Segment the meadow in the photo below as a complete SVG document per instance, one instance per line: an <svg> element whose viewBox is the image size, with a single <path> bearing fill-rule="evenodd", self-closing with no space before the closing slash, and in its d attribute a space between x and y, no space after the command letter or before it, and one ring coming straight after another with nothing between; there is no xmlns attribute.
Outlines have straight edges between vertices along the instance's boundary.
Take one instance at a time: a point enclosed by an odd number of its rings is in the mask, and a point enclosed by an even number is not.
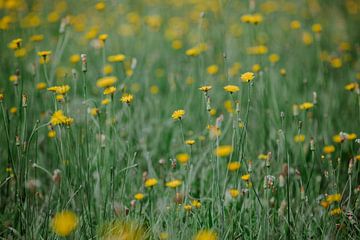
<svg viewBox="0 0 360 240"><path fill-rule="evenodd" d="M356 0L80 0L0 0L0 239L26 239L30 240L53 239L151 240L300 239L360 239L360 87L360 30L360 2Z"/></svg>

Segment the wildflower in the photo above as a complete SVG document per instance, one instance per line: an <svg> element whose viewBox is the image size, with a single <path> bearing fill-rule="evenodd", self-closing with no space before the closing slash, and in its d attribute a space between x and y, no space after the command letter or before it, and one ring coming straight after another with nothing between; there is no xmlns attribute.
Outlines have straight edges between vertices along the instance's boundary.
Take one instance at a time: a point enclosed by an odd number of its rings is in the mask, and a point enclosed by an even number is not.
<svg viewBox="0 0 360 240"><path fill-rule="evenodd" d="M146 180L145 183L145 187L149 188L154 186L157 185L158 182L157 179L153 178L150 178Z"/></svg>
<svg viewBox="0 0 360 240"><path fill-rule="evenodd" d="M298 143L299 142L304 142L305 138L305 135L301 134L296 135L294 137L294 141Z"/></svg>
<svg viewBox="0 0 360 240"><path fill-rule="evenodd" d="M317 23L315 24L313 24L312 27L312 31L315 33L321 33L322 32L322 28L321 24Z"/></svg>
<svg viewBox="0 0 360 240"><path fill-rule="evenodd" d="M346 135L346 139L350 141L356 139L357 137L358 136L354 133L350 133Z"/></svg>
<svg viewBox="0 0 360 240"><path fill-rule="evenodd" d="M107 40L108 36L108 34L100 34L98 38L100 41L105 42Z"/></svg>
<svg viewBox="0 0 360 240"><path fill-rule="evenodd" d="M50 51L42 51L38 52L38 55L42 57L44 61L45 63L47 58L50 54L51 55L52 52Z"/></svg>
<svg viewBox="0 0 360 240"><path fill-rule="evenodd" d="M124 103L130 104L133 100L133 95L129 94L125 94L121 97L120 101Z"/></svg>
<svg viewBox="0 0 360 240"><path fill-rule="evenodd" d="M114 85L114 84L117 80L117 78L113 76L109 76L101 78L96 82L97 87L104 88L110 87L110 86Z"/></svg>
<svg viewBox="0 0 360 240"><path fill-rule="evenodd" d="M216 232L212 230L202 230L198 232L193 238L193 240L217 240L218 238Z"/></svg>
<svg viewBox="0 0 360 240"><path fill-rule="evenodd" d="M110 99L106 98L102 100L101 103L103 105L108 105L110 103Z"/></svg>
<svg viewBox="0 0 360 240"><path fill-rule="evenodd" d="M70 56L69 61L74 64L80 61L81 58L79 54L74 54Z"/></svg>
<svg viewBox="0 0 360 240"><path fill-rule="evenodd" d="M50 87L46 90L53 92L57 93L55 94L59 94L63 95L67 93L70 89L70 86L68 85L63 85L61 86L56 86Z"/></svg>
<svg viewBox="0 0 360 240"><path fill-rule="evenodd" d="M269 56L269 60L271 63L275 63L279 61L280 59L279 55L277 54L272 54Z"/></svg>
<svg viewBox="0 0 360 240"><path fill-rule="evenodd" d="M188 204L187 204L183 206L184 210L189 211L193 210L192 209L192 206Z"/></svg>
<svg viewBox="0 0 360 240"><path fill-rule="evenodd" d="M240 162L231 162L229 163L228 163L227 167L229 171L234 172L232 171L237 171L239 168L240 170L241 164Z"/></svg>
<svg viewBox="0 0 360 240"><path fill-rule="evenodd" d="M95 117L96 116L99 114L99 109L95 107L90 109L90 114Z"/></svg>
<svg viewBox="0 0 360 240"><path fill-rule="evenodd" d="M280 71L280 75L282 76L286 76L286 69L285 68L281 68Z"/></svg>
<svg viewBox="0 0 360 240"><path fill-rule="evenodd" d="M333 216L340 215L342 211L341 212L341 208L337 207L339 208L336 208L330 211L330 215Z"/></svg>
<svg viewBox="0 0 360 240"><path fill-rule="evenodd" d="M228 85L224 87L224 90L232 94L233 93L238 91L241 89L237 86L233 85Z"/></svg>
<svg viewBox="0 0 360 240"><path fill-rule="evenodd" d="M338 194L333 194L329 195L326 197L326 201L330 203L328 204L330 204L334 202L340 202L342 198L341 194L337 193Z"/></svg>
<svg viewBox="0 0 360 240"><path fill-rule="evenodd" d="M4 94L2 93L0 93L0 102L2 102L4 98Z"/></svg>
<svg viewBox="0 0 360 240"><path fill-rule="evenodd" d="M193 56L193 57L197 56L201 53L201 49L198 47L194 47L192 48L191 48L187 50L185 51L187 52L185 52L187 56Z"/></svg>
<svg viewBox="0 0 360 240"><path fill-rule="evenodd" d="M244 174L246 175L242 175L241 178L243 181L249 181L250 179L250 174Z"/></svg>
<svg viewBox="0 0 360 240"><path fill-rule="evenodd" d="M243 82L249 82L253 80L254 78L254 73L252 72L247 72L243 74L242 73L241 77L240 77Z"/></svg>
<svg viewBox="0 0 360 240"><path fill-rule="evenodd" d="M69 125L73 122L73 119L65 116L62 110L60 110L55 112L54 113L50 119L50 123L54 126L62 124Z"/></svg>
<svg viewBox="0 0 360 240"><path fill-rule="evenodd" d="M51 225L54 232L58 235L62 237L65 237L69 235L74 231L77 226L78 222L78 218L75 213L71 211L66 210L55 214L54 218L52 219L52 223Z"/></svg>
<svg viewBox="0 0 360 240"><path fill-rule="evenodd" d="M338 135L334 135L332 138L333 142L338 143L344 142L345 138L346 137L342 134L336 134Z"/></svg>
<svg viewBox="0 0 360 240"><path fill-rule="evenodd" d="M324 208L327 209L329 206L330 205L329 202L325 201L320 201L320 205Z"/></svg>
<svg viewBox="0 0 360 240"><path fill-rule="evenodd" d="M230 145L222 145L224 146L219 146L214 150L214 154L219 157L225 157L229 156L232 152L233 151L233 147Z"/></svg>
<svg viewBox="0 0 360 240"><path fill-rule="evenodd" d="M258 45L260 46L255 46L247 48L247 50L248 54L255 55L262 55L267 53L268 52L268 48L264 45Z"/></svg>
<svg viewBox="0 0 360 240"><path fill-rule="evenodd" d="M314 104L309 102L305 102L301 104L300 103L299 108L302 110L308 110L312 108L313 108Z"/></svg>
<svg viewBox="0 0 360 240"><path fill-rule="evenodd" d="M214 65L210 65L207 69L208 74L212 75L216 75L214 74L218 73L219 68L218 67L217 65L213 64Z"/></svg>
<svg viewBox="0 0 360 240"><path fill-rule="evenodd" d="M134 198L139 201L140 201L144 198L144 194L142 193L138 193L134 195Z"/></svg>
<svg viewBox="0 0 360 240"><path fill-rule="evenodd" d="M116 54L118 55L114 55L108 56L107 60L110 62L123 62L125 60L126 56L122 54Z"/></svg>
<svg viewBox="0 0 360 240"><path fill-rule="evenodd" d="M204 85L206 86L202 86L198 89L201 91L205 92L206 93L212 89L212 86L208 85Z"/></svg>
<svg viewBox="0 0 360 240"><path fill-rule="evenodd" d="M56 136L56 131L54 130L50 130L48 133L48 137L51 138L57 137Z"/></svg>
<svg viewBox="0 0 360 240"><path fill-rule="evenodd" d="M105 8L106 7L105 2L99 1L101 2L96 3L95 8L95 9L99 11L103 11Z"/></svg>
<svg viewBox="0 0 360 240"><path fill-rule="evenodd" d="M45 89L47 85L45 85L47 84L43 82L39 82L38 84L37 82L36 88L37 90L41 90Z"/></svg>
<svg viewBox="0 0 360 240"><path fill-rule="evenodd" d="M183 45L182 41L178 40L173 40L171 45L173 49L178 50L182 48L183 46Z"/></svg>
<svg viewBox="0 0 360 240"><path fill-rule="evenodd" d="M159 239L161 240L165 240L169 239L169 234L166 232L161 232L159 235Z"/></svg>
<svg viewBox="0 0 360 240"><path fill-rule="evenodd" d="M181 154L177 154L176 157L177 161L182 164L186 164L188 161L190 157L187 153L179 153Z"/></svg>
<svg viewBox="0 0 360 240"><path fill-rule="evenodd" d="M17 112L17 108L15 107L11 107L10 110L9 110L11 114L16 114Z"/></svg>
<svg viewBox="0 0 360 240"><path fill-rule="evenodd" d="M307 45L311 45L313 41L313 38L311 34L307 32L303 32L302 39L304 44Z"/></svg>
<svg viewBox="0 0 360 240"><path fill-rule="evenodd" d="M293 21L291 21L290 26L290 28L295 30L296 29L300 29L301 27L301 23L299 21L295 20Z"/></svg>
<svg viewBox="0 0 360 240"><path fill-rule="evenodd" d="M330 62L331 66L336 69L341 68L342 66L342 62L341 58L337 57L333 58L332 58Z"/></svg>
<svg viewBox="0 0 360 240"><path fill-rule="evenodd" d="M237 189L229 189L229 193L232 198L234 198L238 197L239 193L239 190Z"/></svg>
<svg viewBox="0 0 360 240"><path fill-rule="evenodd" d="M193 207L198 208L202 207L201 206L201 205L200 201L196 200L193 200L191 203Z"/></svg>
<svg viewBox="0 0 360 240"><path fill-rule="evenodd" d="M254 64L252 67L252 71L256 73L260 71L261 69L261 68L260 64Z"/></svg>
<svg viewBox="0 0 360 240"><path fill-rule="evenodd" d="M174 111L172 115L172 118L175 120L181 120L185 114L185 111L181 109Z"/></svg>
<svg viewBox="0 0 360 240"><path fill-rule="evenodd" d="M168 182L165 184L166 186L172 188L176 188L182 184L182 181L180 180L173 180Z"/></svg>
<svg viewBox="0 0 360 240"><path fill-rule="evenodd" d="M103 91L104 96L105 95L109 95L112 94L116 91L116 87L112 86L111 86L107 88Z"/></svg>
<svg viewBox="0 0 360 240"><path fill-rule="evenodd" d="M20 48L16 50L15 49L14 55L15 53L15 57L20 58L24 57L27 53L26 49L24 48Z"/></svg>
<svg viewBox="0 0 360 240"><path fill-rule="evenodd" d="M108 240L112 239L113 240L117 239L126 240L140 240L147 239L149 238L144 227L139 223L133 220L114 220L116 221L111 221L107 223L101 227L101 231L99 231L99 239Z"/></svg>
<svg viewBox="0 0 360 240"><path fill-rule="evenodd" d="M43 40L44 39L44 35L40 34L36 34L38 35L33 35L30 37L30 41L37 42L39 42Z"/></svg>
<svg viewBox="0 0 360 240"><path fill-rule="evenodd" d="M190 146L195 144L195 140L189 139L190 140L186 140L185 143L185 144L190 145Z"/></svg>
<svg viewBox="0 0 360 240"><path fill-rule="evenodd" d="M12 40L10 44L9 43L10 48L15 49L17 48L18 50L21 46L21 44L23 40L21 38L17 38L17 39Z"/></svg>
<svg viewBox="0 0 360 240"><path fill-rule="evenodd" d="M345 90L350 91L352 91L359 88L359 84L354 82L352 83L348 83L350 84L345 85Z"/></svg>
<svg viewBox="0 0 360 240"><path fill-rule="evenodd" d="M327 145L329 146L325 146L323 149L323 152L326 154L330 154L334 152L335 151L335 147L332 145Z"/></svg>
<svg viewBox="0 0 360 240"><path fill-rule="evenodd" d="M63 102L64 100L64 95L60 94L59 95L55 95L57 96L55 97L58 102Z"/></svg>

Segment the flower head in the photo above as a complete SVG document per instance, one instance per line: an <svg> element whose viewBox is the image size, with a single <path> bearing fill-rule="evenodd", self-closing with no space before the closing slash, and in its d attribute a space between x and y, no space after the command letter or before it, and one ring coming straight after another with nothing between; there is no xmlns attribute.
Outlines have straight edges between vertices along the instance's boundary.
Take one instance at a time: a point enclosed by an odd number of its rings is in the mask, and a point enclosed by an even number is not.
<svg viewBox="0 0 360 240"><path fill-rule="evenodd" d="M201 91L205 92L205 93L211 90L212 88L213 87L209 85L206 85L202 86L198 89Z"/></svg>
<svg viewBox="0 0 360 240"><path fill-rule="evenodd" d="M224 90L232 94L233 93L239 91L240 89L238 86L234 85L228 85L224 87Z"/></svg>
<svg viewBox="0 0 360 240"><path fill-rule="evenodd" d="M174 120L181 120L185 114L185 110L179 109L181 110L177 110L173 112L172 117Z"/></svg>
<svg viewBox="0 0 360 240"><path fill-rule="evenodd" d="M230 145L224 145L222 146L218 146L214 151L215 155L219 157L225 157L229 156L232 152L233 151L233 147Z"/></svg>
<svg viewBox="0 0 360 240"><path fill-rule="evenodd" d="M241 164L240 162L229 162L227 166L228 170L231 171L237 171L239 168L240 170Z"/></svg>
<svg viewBox="0 0 360 240"><path fill-rule="evenodd" d="M178 161L180 162L178 163L185 164L186 164L190 158L190 156L186 153L180 153L176 155L177 162Z"/></svg>
<svg viewBox="0 0 360 240"><path fill-rule="evenodd" d="M51 225L54 232L58 235L62 237L65 237L69 235L74 231L77 226L78 222L78 218L75 213L71 211L66 210L55 214L54 218L52 220Z"/></svg>
<svg viewBox="0 0 360 240"><path fill-rule="evenodd" d="M138 193L134 195L134 198L139 201L140 201L144 198L144 194L142 193Z"/></svg>
<svg viewBox="0 0 360 240"><path fill-rule="evenodd" d="M174 180L170 181L165 184L166 186L171 188L175 188L181 185L182 183L182 181L180 180Z"/></svg>
<svg viewBox="0 0 360 240"><path fill-rule="evenodd" d="M109 76L101 78L96 82L97 87L104 88L106 88L114 85L117 80L117 78L113 76Z"/></svg>
<svg viewBox="0 0 360 240"><path fill-rule="evenodd" d="M121 97L120 101L124 103L130 104L133 100L134 96L133 98L133 95L129 94L125 94Z"/></svg>
<svg viewBox="0 0 360 240"><path fill-rule="evenodd" d="M145 187L149 188L154 186L157 185L158 182L157 179L153 178L150 178L146 180L145 183Z"/></svg>
<svg viewBox="0 0 360 240"><path fill-rule="evenodd" d="M254 78L255 77L253 72L245 72L247 73L243 73L240 78L242 78L240 79L244 82L249 82L253 80Z"/></svg>
<svg viewBox="0 0 360 240"><path fill-rule="evenodd" d="M218 238L216 232L212 230L202 230L198 232L193 238L193 240L217 240Z"/></svg>

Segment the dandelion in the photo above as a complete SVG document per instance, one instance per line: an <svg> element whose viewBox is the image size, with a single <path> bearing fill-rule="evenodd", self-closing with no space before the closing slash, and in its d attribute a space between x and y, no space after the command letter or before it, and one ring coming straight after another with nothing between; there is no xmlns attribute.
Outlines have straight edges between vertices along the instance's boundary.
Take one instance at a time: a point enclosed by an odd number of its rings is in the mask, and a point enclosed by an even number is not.
<svg viewBox="0 0 360 240"><path fill-rule="evenodd" d="M242 175L241 178L243 181L247 181L246 182L250 180L250 174L244 174L246 175Z"/></svg>
<svg viewBox="0 0 360 240"><path fill-rule="evenodd" d="M108 76L106 77L100 78L96 83L97 87L104 88L106 88L112 86L116 83L117 79L116 77L112 76Z"/></svg>
<svg viewBox="0 0 360 240"><path fill-rule="evenodd" d="M330 215L332 216L336 216L341 214L342 210L341 212L341 208L337 207L339 208L336 208L330 211Z"/></svg>
<svg viewBox="0 0 360 240"><path fill-rule="evenodd" d="M69 61L73 64L78 63L79 62L81 58L79 54L74 54L70 56Z"/></svg>
<svg viewBox="0 0 360 240"><path fill-rule="evenodd" d="M186 140L185 143L186 144L191 146L195 144L195 140L189 139L190 140Z"/></svg>
<svg viewBox="0 0 360 240"><path fill-rule="evenodd" d="M255 77L253 72L247 72L243 74L242 73L241 77L240 77L243 82L249 82L253 80L254 78Z"/></svg>
<svg viewBox="0 0 360 240"><path fill-rule="evenodd" d="M301 104L300 103L299 108L302 110L308 110L314 107L314 104L309 102L305 102Z"/></svg>
<svg viewBox="0 0 360 240"><path fill-rule="evenodd" d="M145 197L143 193L138 193L134 195L134 198L139 201L140 201Z"/></svg>
<svg viewBox="0 0 360 240"><path fill-rule="evenodd" d="M181 154L177 154L176 157L177 161L182 164L185 164L189 161L190 157L187 153L179 153Z"/></svg>
<svg viewBox="0 0 360 240"><path fill-rule="evenodd" d="M359 89L359 84L354 82L352 83L350 83L346 85L345 84L345 88L344 86L345 90L350 91L354 91L355 89Z"/></svg>
<svg viewBox="0 0 360 240"><path fill-rule="evenodd" d="M323 151L325 154L330 154L334 152L335 151L335 147L332 145L326 145L328 146L324 146Z"/></svg>
<svg viewBox="0 0 360 240"><path fill-rule="evenodd" d="M193 207L198 208L202 207L201 206L201 205L200 201L196 200L193 200L191 203Z"/></svg>
<svg viewBox="0 0 360 240"><path fill-rule="evenodd" d="M201 91L206 93L212 89L212 86L208 85L204 85L206 86L202 86L198 89Z"/></svg>
<svg viewBox="0 0 360 240"><path fill-rule="evenodd" d="M43 41L44 37L44 35L40 34L35 34L37 35L33 35L30 37L30 41L35 42L39 42Z"/></svg>
<svg viewBox="0 0 360 240"><path fill-rule="evenodd" d="M175 120L181 120L185 114L185 110L180 109L175 111L174 111L171 117Z"/></svg>
<svg viewBox="0 0 360 240"><path fill-rule="evenodd" d="M305 135L301 134L296 135L294 137L294 141L298 143L299 142L304 142L305 138Z"/></svg>
<svg viewBox="0 0 360 240"><path fill-rule="evenodd" d="M233 151L233 147L230 145L222 145L224 146L219 146L214 150L214 154L219 157L225 157L229 156L232 152Z"/></svg>
<svg viewBox="0 0 360 240"><path fill-rule="evenodd" d="M121 102L129 104L132 102L134 97L132 96L134 95L128 94L124 94L120 99Z"/></svg>
<svg viewBox="0 0 360 240"><path fill-rule="evenodd" d="M149 188L154 186L157 185L158 182L157 179L153 178L150 178L146 180L145 183L145 187Z"/></svg>
<svg viewBox="0 0 360 240"><path fill-rule="evenodd" d="M115 62L123 62L125 60L126 56L122 54L116 54L118 55L114 55L108 56L107 60L112 63Z"/></svg>
<svg viewBox="0 0 360 240"><path fill-rule="evenodd" d="M324 208L327 209L329 206L330 205L329 202L325 201L320 201L320 205Z"/></svg>
<svg viewBox="0 0 360 240"><path fill-rule="evenodd" d="M332 204L334 202L340 202L342 198L341 194L337 193L338 194L333 194L329 195L326 197L326 201L330 204Z"/></svg>
<svg viewBox="0 0 360 240"><path fill-rule="evenodd" d="M285 68L281 68L280 71L279 71L281 76L286 76L286 69Z"/></svg>
<svg viewBox="0 0 360 240"><path fill-rule="evenodd" d="M193 238L193 240L217 240L218 238L216 232L212 230L202 230L198 232Z"/></svg>
<svg viewBox="0 0 360 240"><path fill-rule="evenodd" d="M54 130L50 130L48 133L48 137L51 138L57 137L56 136L56 131Z"/></svg>
<svg viewBox="0 0 360 240"><path fill-rule="evenodd" d="M291 20L290 27L290 28L296 30L296 29L300 29L301 27L301 23L299 21L295 20L293 20L292 22Z"/></svg>
<svg viewBox="0 0 360 240"><path fill-rule="evenodd" d="M98 38L99 40L105 43L106 39L107 41L108 35L109 34L100 34Z"/></svg>
<svg viewBox="0 0 360 240"><path fill-rule="evenodd" d="M76 229L78 222L78 218L74 212L66 210L60 212L55 214L54 218L52 220L51 225L54 232L58 235L62 237L65 237L69 235Z"/></svg>
<svg viewBox="0 0 360 240"><path fill-rule="evenodd" d="M207 69L208 74L213 75L215 75L217 72L218 74L219 68L218 66L214 64L215 65L210 65Z"/></svg>
<svg viewBox="0 0 360 240"><path fill-rule="evenodd" d="M312 27L312 31L315 33L321 33L322 32L322 28L321 24L317 23L315 24L313 24Z"/></svg>
<svg viewBox="0 0 360 240"><path fill-rule="evenodd" d="M187 211L191 211L192 209L192 205L187 204L183 206L184 210Z"/></svg>
<svg viewBox="0 0 360 240"><path fill-rule="evenodd" d="M37 53L39 54L38 55L42 57L44 61L45 63L47 58L47 57L53 53L50 51L41 51Z"/></svg>
<svg viewBox="0 0 360 240"><path fill-rule="evenodd" d="M103 105L108 105L110 103L110 99L106 98L102 100L101 103Z"/></svg>
<svg viewBox="0 0 360 240"><path fill-rule="evenodd" d="M182 181L180 180L173 180L168 182L165 184L166 186L172 188L176 188L182 184Z"/></svg>
<svg viewBox="0 0 360 240"><path fill-rule="evenodd" d="M11 114L16 114L17 112L17 108L15 107L11 107L10 110L9 110Z"/></svg>
<svg viewBox="0 0 360 240"><path fill-rule="evenodd" d="M239 168L240 170L241 164L240 162L231 162L229 163L228 163L227 167L229 171L233 172L238 170Z"/></svg>
<svg viewBox="0 0 360 240"><path fill-rule="evenodd" d="M231 94L240 90L241 89L237 86L233 85L228 85L224 87L224 90L230 93Z"/></svg>
<svg viewBox="0 0 360 240"><path fill-rule="evenodd" d="M229 193L232 198L234 198L238 197L239 193L240 193L238 189L229 189Z"/></svg>
<svg viewBox="0 0 360 240"><path fill-rule="evenodd" d="M96 116L98 115L100 110L97 108L95 107L90 109L90 114L95 117Z"/></svg>
<svg viewBox="0 0 360 240"><path fill-rule="evenodd" d="M47 86L45 82L39 82L38 84L37 82L36 89L39 90L44 90L46 87Z"/></svg>
<svg viewBox="0 0 360 240"><path fill-rule="evenodd" d="M116 90L116 87L112 86L111 86L107 88L103 91L104 96L105 95L107 95L114 94Z"/></svg>

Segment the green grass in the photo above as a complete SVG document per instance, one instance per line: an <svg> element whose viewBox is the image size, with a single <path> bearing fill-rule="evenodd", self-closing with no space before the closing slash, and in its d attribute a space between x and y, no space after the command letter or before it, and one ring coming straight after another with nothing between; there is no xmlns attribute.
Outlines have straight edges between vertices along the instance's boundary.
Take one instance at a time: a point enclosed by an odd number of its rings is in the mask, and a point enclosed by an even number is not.
<svg viewBox="0 0 360 240"><path fill-rule="evenodd" d="M360 102L359 79L359 2L354 0L268 1L203 0L169 1L154 0L132 1L105 1L105 10L96 10L96 1L0 0L0 91L1 95L0 148L0 239L61 239L52 228L54 215L66 209L77 215L77 227L65 238L72 239L109 239L112 233L118 239L212 239L205 237L193 237L201 230L211 230L221 239L356 239L360 237L359 220L359 144ZM116 93L106 96L96 83L103 76L117 76ZM70 85L63 101L57 101L54 92L36 88L40 82L49 86ZM58 110L75 121L71 124L50 125L51 116ZM241 22L243 15L260 13L263 19L258 24ZM186 51L201 44L207 47L197 56L187 56ZM214 151L220 146L230 146L234 150L223 156L217 156ZM244 72L255 72L255 77L249 84L239 79ZM249 54L249 47L264 45L267 51L258 54ZM112 63L107 60L110 55L125 54L125 61ZM68 59L74 55L86 54L87 65ZM234 172L227 171L228 162L241 162L241 168ZM241 91L230 94L223 89L228 84L239 86ZM178 109L186 110L182 120L174 120L171 116ZM164 185L175 178L183 182L175 189ZM144 181L149 178L157 178L158 184L147 189ZM119 99L128 93L134 97L130 104L122 103ZM44 65L38 51L52 51ZM190 157L185 165L179 162L179 153L185 153ZM209 74L207 68L214 64L219 68L215 75ZM339 193L342 199L331 203L327 197ZM197 88L210 84L212 88L206 95ZM300 29L291 29L290 25L295 19L301 23ZM305 101L313 104L307 111L299 108ZM322 27L321 34L311 30L318 22ZM43 35L43 41L32 41L31 37L37 34ZM240 195L232 199L229 189L237 189ZM323 147L333 145L335 152L325 153ZM144 193L144 200L134 200L135 193ZM278 54L279 60L275 62L269 60L270 54ZM105 43L98 39L101 34L109 34ZM10 48L17 38L23 39L20 45ZM304 135L304 141L295 142L295 135ZM344 142L334 142L334 135L340 135ZM189 147L184 140L195 139L195 144ZM179 50L173 47L175 41L182 41ZM351 92L344 88L353 82L354 88ZM47 136L51 130L57 131L54 138ZM192 200L198 200L202 206L194 207ZM111 99L108 105L101 104L105 98ZM240 178L250 173L249 182ZM306 45L305 32L311 37ZM113 66L104 74L104 66ZM96 107L99 114L91 114ZM339 207L339 214L331 214ZM260 69L253 69L259 63Z"/></svg>

